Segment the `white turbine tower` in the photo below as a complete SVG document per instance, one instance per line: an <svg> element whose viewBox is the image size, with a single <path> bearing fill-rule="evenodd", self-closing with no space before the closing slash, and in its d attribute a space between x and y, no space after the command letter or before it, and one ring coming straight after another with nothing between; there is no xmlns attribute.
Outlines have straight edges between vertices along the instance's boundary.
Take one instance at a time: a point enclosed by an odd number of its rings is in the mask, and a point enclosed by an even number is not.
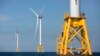
<svg viewBox="0 0 100 56"><path fill-rule="evenodd" d="M16 29L16 34L15 32L16 38L16 44L17 48L16 46L16 52L19 52L19 32L17 31L17 27Z"/></svg>
<svg viewBox="0 0 100 56"><path fill-rule="evenodd" d="M39 27L39 43L37 48L37 52L43 52L43 48L42 41L42 25L41 27L42 23L42 16L40 15L42 13L44 6L43 6L40 11L40 14L38 14L31 8L30 9L35 16L36 16L37 20L35 32L34 37L35 37L37 29L38 29L38 25Z"/></svg>

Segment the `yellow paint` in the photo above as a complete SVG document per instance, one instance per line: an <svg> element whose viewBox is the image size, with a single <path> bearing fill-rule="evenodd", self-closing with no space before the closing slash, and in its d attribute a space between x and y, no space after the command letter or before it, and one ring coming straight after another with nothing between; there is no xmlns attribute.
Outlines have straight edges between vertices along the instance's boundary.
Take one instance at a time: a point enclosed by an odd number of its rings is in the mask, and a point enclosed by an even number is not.
<svg viewBox="0 0 100 56"><path fill-rule="evenodd" d="M60 38L56 39L61 41L57 41L57 54L61 55L65 55L69 54L74 55L73 51L75 50L80 51L83 53L80 55L92 55L92 51L90 41L89 39L87 30L86 25L85 19L87 19L83 16L85 15L81 15L81 17L79 18L72 17L74 18L70 17L66 12L64 15L64 21L65 19L63 31L62 33L64 34L61 34ZM70 48L69 45L73 40L75 37L76 39L75 35L76 37L77 35L77 38L81 44L81 48L77 47L79 48Z"/></svg>
<svg viewBox="0 0 100 56"><path fill-rule="evenodd" d="M21 50L18 48L16 48L16 52L19 52Z"/></svg>
<svg viewBox="0 0 100 56"><path fill-rule="evenodd" d="M43 45L38 45L37 50L37 52L44 52L44 50Z"/></svg>

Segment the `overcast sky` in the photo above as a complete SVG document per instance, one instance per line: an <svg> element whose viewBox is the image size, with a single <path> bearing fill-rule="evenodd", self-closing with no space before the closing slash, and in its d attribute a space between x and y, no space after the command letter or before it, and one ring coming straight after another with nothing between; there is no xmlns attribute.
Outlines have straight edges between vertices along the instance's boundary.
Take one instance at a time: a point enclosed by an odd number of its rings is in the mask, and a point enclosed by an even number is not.
<svg viewBox="0 0 100 56"><path fill-rule="evenodd" d="M29 9L29 7L33 8L34 11L39 14L40 11L44 3L45 5L45 7L42 14L41 15L43 16L42 23L42 39L43 39L42 41L45 51L56 51L56 39L61 33L64 20L64 16L63 18L65 12L68 12L68 14L70 10L69 5L69 1L71 0L0 0L0 52L15 52L16 50L16 39L15 35L16 27L17 26L19 33L19 47L21 52L32 52L36 51L36 50L38 43L38 31L37 33L35 37L34 38L34 34L36 23L36 18ZM81 3L81 12L84 12L86 14L86 18L88 19L86 19L88 30L89 35L91 42L93 51L96 52L100 52L100 43L99 45L100 37L100 23L99 25L100 19L100 1L98 0L82 0Z"/></svg>

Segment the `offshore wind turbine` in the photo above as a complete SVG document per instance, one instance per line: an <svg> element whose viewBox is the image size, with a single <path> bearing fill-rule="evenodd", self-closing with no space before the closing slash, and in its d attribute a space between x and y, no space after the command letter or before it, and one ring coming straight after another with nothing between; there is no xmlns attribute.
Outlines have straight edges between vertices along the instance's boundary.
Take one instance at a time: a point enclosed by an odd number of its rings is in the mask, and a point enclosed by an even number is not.
<svg viewBox="0 0 100 56"><path fill-rule="evenodd" d="M15 32L16 42L16 52L19 52L19 33L16 27L16 34Z"/></svg>
<svg viewBox="0 0 100 56"><path fill-rule="evenodd" d="M34 37L36 34L36 32L39 26L39 43L37 48L37 52L43 52L44 48L43 50L42 39L42 16L40 15L42 12L44 7L44 5L41 9L39 14L37 14L31 7L30 9L35 16L36 16L37 20L35 32Z"/></svg>

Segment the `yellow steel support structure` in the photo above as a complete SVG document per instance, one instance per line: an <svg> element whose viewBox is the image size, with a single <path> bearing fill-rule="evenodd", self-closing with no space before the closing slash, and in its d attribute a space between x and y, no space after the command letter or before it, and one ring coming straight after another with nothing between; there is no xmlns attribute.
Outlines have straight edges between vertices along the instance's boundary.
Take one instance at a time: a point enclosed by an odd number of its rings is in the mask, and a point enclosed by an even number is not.
<svg viewBox="0 0 100 56"><path fill-rule="evenodd" d="M21 50L18 48L16 48L16 52L19 52Z"/></svg>
<svg viewBox="0 0 100 56"><path fill-rule="evenodd" d="M40 53L44 51L43 46L44 45L38 45L37 50L37 52L41 52Z"/></svg>
<svg viewBox="0 0 100 56"><path fill-rule="evenodd" d="M74 55L74 52L72 51L76 50L81 52L81 55L92 55L92 51L91 47L90 42L87 31L85 19L86 19L83 13L80 18L70 17L66 12L64 15L64 21L65 19L63 31L61 35L61 37L60 35L58 39L57 40L57 54L60 55L65 55L69 54ZM77 47L79 48L70 48L69 45L73 40L75 38L77 38L77 41L78 39L81 44L81 48Z"/></svg>

